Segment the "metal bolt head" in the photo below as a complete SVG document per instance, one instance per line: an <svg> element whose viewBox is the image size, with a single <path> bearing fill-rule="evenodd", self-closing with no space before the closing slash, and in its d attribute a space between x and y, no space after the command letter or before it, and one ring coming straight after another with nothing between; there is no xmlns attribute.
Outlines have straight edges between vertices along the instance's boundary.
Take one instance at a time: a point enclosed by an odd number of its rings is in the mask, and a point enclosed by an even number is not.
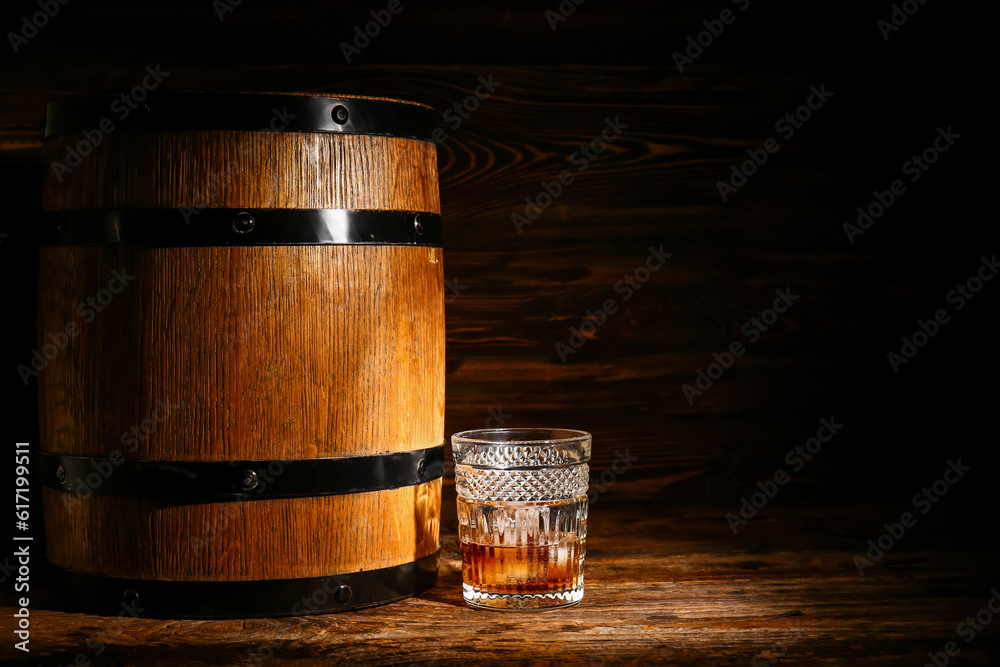
<svg viewBox="0 0 1000 667"><path fill-rule="evenodd" d="M253 228L255 224L255 220L251 214L247 212L241 212L234 217L232 225L235 232L242 234L250 232Z"/></svg>
<svg viewBox="0 0 1000 667"><path fill-rule="evenodd" d="M418 235L422 235L424 232L424 228L422 216L418 213L414 218L414 229Z"/></svg>
<svg viewBox="0 0 1000 667"><path fill-rule="evenodd" d="M417 466L417 478L423 478L426 471L426 463L424 459L420 459Z"/></svg>
<svg viewBox="0 0 1000 667"><path fill-rule="evenodd" d="M139 596L137 592L133 589L128 589L123 592L122 599L123 603L127 605L138 605L139 600Z"/></svg>
<svg viewBox="0 0 1000 667"><path fill-rule="evenodd" d="M349 118L349 113L346 107L342 105L338 105L333 108L331 115L333 119L337 124L342 125L346 123Z"/></svg>
<svg viewBox="0 0 1000 667"><path fill-rule="evenodd" d="M339 604L347 604L350 600L352 596L352 592L350 587L346 585L341 585L334 593L334 599Z"/></svg>
<svg viewBox="0 0 1000 667"><path fill-rule="evenodd" d="M257 475L254 471L248 470L243 472L241 480L241 486L243 490L250 491L258 487L259 479Z"/></svg>
<svg viewBox="0 0 1000 667"><path fill-rule="evenodd" d="M64 467L60 465L56 471L56 477L60 484L65 484L67 477L66 472Z"/></svg>

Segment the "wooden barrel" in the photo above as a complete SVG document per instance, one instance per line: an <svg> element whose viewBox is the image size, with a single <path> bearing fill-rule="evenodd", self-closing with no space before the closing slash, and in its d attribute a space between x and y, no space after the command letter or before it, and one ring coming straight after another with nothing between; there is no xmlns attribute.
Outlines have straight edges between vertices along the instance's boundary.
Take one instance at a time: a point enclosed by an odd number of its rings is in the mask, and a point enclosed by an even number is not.
<svg viewBox="0 0 1000 667"><path fill-rule="evenodd" d="M47 106L38 313L38 379L47 553L70 597L102 613L160 617L243 617L312 613L388 602L427 589L436 580L443 450L444 364L445 343L440 204L431 108L382 98L254 94L151 93L140 103L103 95L65 98Z"/></svg>

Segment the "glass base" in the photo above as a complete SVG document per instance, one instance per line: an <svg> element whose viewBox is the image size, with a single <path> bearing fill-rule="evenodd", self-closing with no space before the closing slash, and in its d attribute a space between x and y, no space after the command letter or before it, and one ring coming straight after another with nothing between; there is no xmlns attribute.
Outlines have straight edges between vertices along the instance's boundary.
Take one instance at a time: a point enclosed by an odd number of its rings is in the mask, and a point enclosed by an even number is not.
<svg viewBox="0 0 1000 667"><path fill-rule="evenodd" d="M556 592L529 594L521 594L491 593L473 587L463 582L463 597L466 603L479 608L501 610L537 610L575 605L583 599L584 588L582 584L574 588Z"/></svg>

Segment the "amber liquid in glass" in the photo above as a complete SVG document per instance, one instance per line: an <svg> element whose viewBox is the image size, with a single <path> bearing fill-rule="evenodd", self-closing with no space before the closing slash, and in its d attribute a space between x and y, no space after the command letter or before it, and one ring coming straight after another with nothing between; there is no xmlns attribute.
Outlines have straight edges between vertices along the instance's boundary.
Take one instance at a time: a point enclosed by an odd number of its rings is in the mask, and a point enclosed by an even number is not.
<svg viewBox="0 0 1000 667"><path fill-rule="evenodd" d="M583 560L580 555L585 553L585 538L579 538L572 534L564 534L557 544L546 545L500 546L490 544L462 543L463 579L467 584L481 590L496 594L535 594L556 593L575 588L581 584L583 572Z"/></svg>

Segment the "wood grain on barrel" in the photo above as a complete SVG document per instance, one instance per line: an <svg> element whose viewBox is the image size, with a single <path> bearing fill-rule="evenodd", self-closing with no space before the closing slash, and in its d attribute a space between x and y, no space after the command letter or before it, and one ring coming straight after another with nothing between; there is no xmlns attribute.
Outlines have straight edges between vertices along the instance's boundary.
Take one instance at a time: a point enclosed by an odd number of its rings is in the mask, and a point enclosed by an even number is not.
<svg viewBox="0 0 1000 667"><path fill-rule="evenodd" d="M154 460L228 460L369 455L437 446L443 441L444 325L441 250L421 247L356 245L352 246L275 246L142 249L133 247L48 247L41 252L39 331L61 331L71 321L81 330L39 378L42 438L48 452L106 457L115 448L125 457ZM114 272L133 277L91 321L87 323L87 300L107 288Z"/></svg>
<svg viewBox="0 0 1000 667"><path fill-rule="evenodd" d="M86 496L45 488L47 556L55 564L81 571L133 578L196 581L225 581L314 577L388 567L431 555L438 549L441 480L389 490L319 497L186 505L162 500L94 495Z"/></svg>
<svg viewBox="0 0 1000 667"><path fill-rule="evenodd" d="M123 132L111 134L69 174L58 178L51 172L46 174L43 209L47 210L204 207L392 209L440 213L436 149L432 143L391 137L326 133L215 131ZM83 138L78 134L50 138L45 145L48 162L61 159L68 145L75 145Z"/></svg>

